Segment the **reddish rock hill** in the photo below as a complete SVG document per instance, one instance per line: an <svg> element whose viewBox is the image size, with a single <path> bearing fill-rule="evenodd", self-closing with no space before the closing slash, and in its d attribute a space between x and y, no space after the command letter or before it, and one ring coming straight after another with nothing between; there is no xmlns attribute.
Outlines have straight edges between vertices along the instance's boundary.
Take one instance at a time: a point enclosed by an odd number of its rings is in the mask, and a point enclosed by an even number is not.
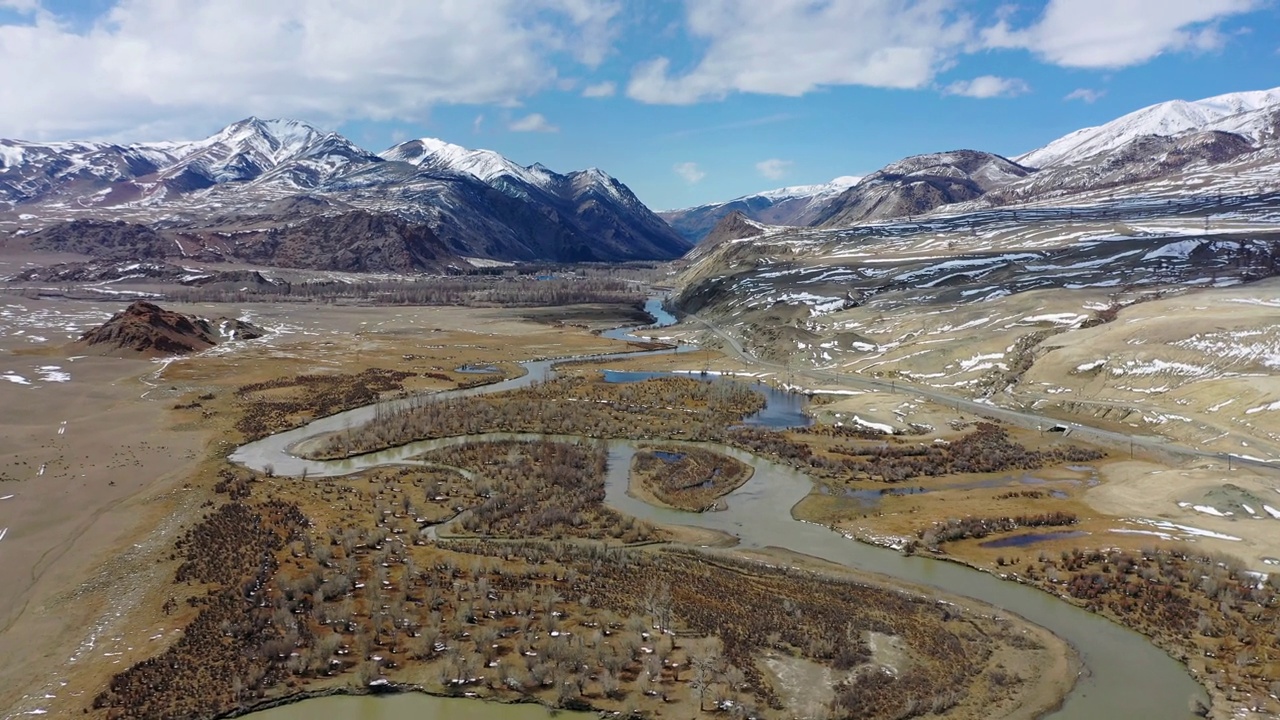
<svg viewBox="0 0 1280 720"><path fill-rule="evenodd" d="M262 329L250 323L236 319L220 318L213 320L183 314L163 309L152 303L137 300L123 311L115 314L105 323L84 333L78 342L107 354L118 352L151 356L185 354L201 351L228 340L254 339L265 334Z"/></svg>

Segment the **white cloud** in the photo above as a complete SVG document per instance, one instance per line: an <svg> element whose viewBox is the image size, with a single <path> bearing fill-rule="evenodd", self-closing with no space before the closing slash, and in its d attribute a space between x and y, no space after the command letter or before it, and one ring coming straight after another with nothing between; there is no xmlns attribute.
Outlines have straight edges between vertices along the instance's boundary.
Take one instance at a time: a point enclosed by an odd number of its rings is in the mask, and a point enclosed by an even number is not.
<svg viewBox="0 0 1280 720"><path fill-rule="evenodd" d="M630 97L647 103L684 104L722 98L734 92L798 96L827 86L858 85L892 88L918 88L926 86L974 37L971 19L955 10L955 0L770 0L766 2L742 2L738 0L705 0L687 5L687 31L709 45L699 62L685 73L675 72L668 57L657 57L636 67L626 91Z"/></svg>
<svg viewBox="0 0 1280 720"><path fill-rule="evenodd" d="M1043 13L1032 25L1016 30L1005 19L982 32L983 43L992 48L1021 48L1029 50L1044 60L1060 66L1086 68L1117 68L1143 63L1163 53L1185 50L1210 50L1220 48L1226 40L1214 24L1225 18L1254 10L1263 4L1263 0L1050 0Z"/></svg>
<svg viewBox="0 0 1280 720"><path fill-rule="evenodd" d="M582 96L589 98L601 98L613 96L616 92L616 84L611 81L607 81L587 86L583 89Z"/></svg>
<svg viewBox="0 0 1280 720"><path fill-rule="evenodd" d="M1022 79L985 75L968 80L956 81L946 86L943 90L945 94L977 98L1011 97L1027 93L1031 88Z"/></svg>
<svg viewBox="0 0 1280 720"><path fill-rule="evenodd" d="M40 0L0 0L0 9L5 9L24 14L28 14L36 12L41 9Z"/></svg>
<svg viewBox="0 0 1280 720"><path fill-rule="evenodd" d="M787 174L794 163L791 161L773 158L761 161L755 164L757 171L763 176L769 179L779 179L783 177Z"/></svg>
<svg viewBox="0 0 1280 720"><path fill-rule="evenodd" d="M478 134L482 132L483 126L485 120L485 116L482 112L474 118L472 125L472 130L473 134Z"/></svg>
<svg viewBox="0 0 1280 720"><path fill-rule="evenodd" d="M1088 104L1092 104L1106 95L1106 90L1098 90L1087 88L1079 88L1067 94L1063 99L1067 101L1075 100L1079 100Z"/></svg>
<svg viewBox="0 0 1280 720"><path fill-rule="evenodd" d="M533 113L513 121L508 126L509 130L517 132L558 132L559 128L551 123L540 113Z"/></svg>
<svg viewBox="0 0 1280 720"><path fill-rule="evenodd" d="M353 119L420 121L434 104L509 104L556 84L558 62L598 65L610 51L617 3L605 0L488 0L484 2L392 0L371 5L360 0L219 0L117 0L105 14L84 27L40 10L25 23L0 24L0 65L12 82L0 83L0 136L39 139L127 134L131 138L200 135L244 115L297 116L334 126ZM11 6L31 6L24 0L4 0Z"/></svg>
<svg viewBox="0 0 1280 720"><path fill-rule="evenodd" d="M676 164L673 168L674 172L690 184L696 184L706 176L705 172L701 170L696 162L683 162Z"/></svg>

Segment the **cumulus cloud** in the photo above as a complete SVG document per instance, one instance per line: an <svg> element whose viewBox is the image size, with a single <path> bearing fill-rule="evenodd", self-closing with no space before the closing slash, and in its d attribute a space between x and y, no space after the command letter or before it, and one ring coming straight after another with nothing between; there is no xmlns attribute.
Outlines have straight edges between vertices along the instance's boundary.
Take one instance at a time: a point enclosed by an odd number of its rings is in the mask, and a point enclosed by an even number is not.
<svg viewBox="0 0 1280 720"><path fill-rule="evenodd" d="M1087 88L1079 88L1067 94L1063 99L1067 101L1079 100L1087 104L1092 104L1106 95L1106 91Z"/></svg>
<svg viewBox="0 0 1280 720"><path fill-rule="evenodd" d="M766 2L742 2L738 0L705 0L687 5L687 32L708 45L707 50L694 67L683 72L674 69L668 57L656 57L635 67L627 89L628 96L645 103L686 104L723 98L734 92L799 96L825 86L855 85L891 88L918 88L926 86L974 36L972 20L955 10L953 0L884 0L878 3L861 0L770 0Z"/></svg>
<svg viewBox="0 0 1280 720"><path fill-rule="evenodd" d="M418 121L437 104L509 104L555 84L557 63L599 64L610 50L616 2L601 0L488 0L484 2L391 0L373 6L359 0L223 0L213 3L196 0L117 0L108 11L85 26L40 10L26 21L0 25L0 63L9 78L23 81L0 84L0 136L42 139L75 136L106 136L126 130L130 138L204 133L243 115L296 116L336 125L351 119ZM32 6L24 0L3 0L10 6Z"/></svg>
<svg viewBox="0 0 1280 720"><path fill-rule="evenodd" d="M674 172L690 184L696 184L706 176L705 172L701 170L696 162L683 162L676 164L673 168Z"/></svg>
<svg viewBox="0 0 1280 720"><path fill-rule="evenodd" d="M1119 68L1143 63L1163 53L1187 50L1211 50L1221 47L1225 40L1216 24L1224 19L1260 8L1264 0L1050 0L1038 20L1024 28L1014 28L1006 18L982 32L982 40L987 47L1027 49L1046 61L1060 66L1083 68Z"/></svg>
<svg viewBox="0 0 1280 720"><path fill-rule="evenodd" d="M1022 79L985 75L968 80L955 81L944 88L944 94L978 98L1011 97L1027 93L1031 88Z"/></svg>
<svg viewBox="0 0 1280 720"><path fill-rule="evenodd" d="M533 113L508 123L508 129L515 132L558 132L559 128L551 123L540 113Z"/></svg>
<svg viewBox="0 0 1280 720"><path fill-rule="evenodd" d="M610 81L607 81L596 84L589 85L583 89L582 96L589 98L601 98L613 96L616 92L616 84Z"/></svg>
<svg viewBox="0 0 1280 720"><path fill-rule="evenodd" d="M761 161L755 164L757 171L766 178L775 180L783 177L787 174L794 163L791 161L773 158Z"/></svg>

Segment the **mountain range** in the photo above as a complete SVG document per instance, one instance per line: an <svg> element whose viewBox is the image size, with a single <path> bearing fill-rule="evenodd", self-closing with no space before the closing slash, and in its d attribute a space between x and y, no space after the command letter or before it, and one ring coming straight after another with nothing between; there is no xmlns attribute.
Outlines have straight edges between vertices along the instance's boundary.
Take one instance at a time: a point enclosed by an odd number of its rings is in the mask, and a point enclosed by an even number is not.
<svg viewBox="0 0 1280 720"><path fill-rule="evenodd" d="M697 242L706 237L721 219L736 212L748 220L768 225L834 228L935 214L953 214L1000 207L1088 204L1109 199L1122 192L1124 196L1173 200L1201 194L1238 195L1280 190L1275 169L1280 162L1280 93L1280 89L1232 93L1191 102L1176 99L1141 109L1099 126L1078 130L1029 152L1011 158L972 149L919 155L900 160L862 178L840 178L829 184L766 191L724 202L658 213L688 240Z"/></svg>
<svg viewBox="0 0 1280 720"><path fill-rule="evenodd" d="M494 152L468 149L432 138L410 140L374 155L342 136L295 120L265 120L249 117L199 141L120 144L97 142L39 143L0 139L0 229L16 234L5 244L44 250L96 250L102 237L116 238L116 252L125 252L137 237L157 255L242 260L355 270L436 270L474 258L525 261L598 261L663 260L681 256L690 246L618 180L595 168L560 175L540 165L521 166ZM275 257L303 227L307 236L330 237L357 227L372 233L357 237L376 258L372 263L336 261L328 244Z"/></svg>

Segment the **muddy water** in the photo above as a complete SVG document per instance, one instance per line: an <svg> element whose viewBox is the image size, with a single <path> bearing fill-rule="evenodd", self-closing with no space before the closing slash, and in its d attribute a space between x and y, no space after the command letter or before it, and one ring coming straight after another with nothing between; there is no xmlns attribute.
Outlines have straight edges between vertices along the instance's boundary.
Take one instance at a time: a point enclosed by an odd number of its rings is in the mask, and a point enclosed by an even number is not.
<svg viewBox="0 0 1280 720"><path fill-rule="evenodd" d="M696 514L654 507L625 494L634 442L610 441L606 502L620 511L655 522L697 526L732 533L747 547L780 547L980 600L1020 615L1066 639L1079 651L1088 669L1060 710L1048 716L1057 720L1130 720L1134 718L1189 718L1188 699L1208 700L1203 690L1180 665L1136 633L1031 588L1009 582L955 564L901 554L851 541L825 528L793 520L789 510L811 491L812 483L803 473L732 448L704 445L755 466L755 474L746 484L726 497L727 511ZM237 449L231 459L259 470L271 464L278 475L342 475L381 465L403 463L424 452L459 442L535 438L543 436L499 433L426 441L346 460L326 462L291 457L286 449L304 438L363 422L374 415L371 407L321 420L301 429L275 435ZM319 698L253 717L289 711L323 717L364 718L436 717L438 699L417 695L394 698ZM464 709L459 717L488 717L521 720L528 708L476 705L475 715ZM536 372L545 377L551 363L528 363L529 376L464 392L497 392L529 381Z"/></svg>

